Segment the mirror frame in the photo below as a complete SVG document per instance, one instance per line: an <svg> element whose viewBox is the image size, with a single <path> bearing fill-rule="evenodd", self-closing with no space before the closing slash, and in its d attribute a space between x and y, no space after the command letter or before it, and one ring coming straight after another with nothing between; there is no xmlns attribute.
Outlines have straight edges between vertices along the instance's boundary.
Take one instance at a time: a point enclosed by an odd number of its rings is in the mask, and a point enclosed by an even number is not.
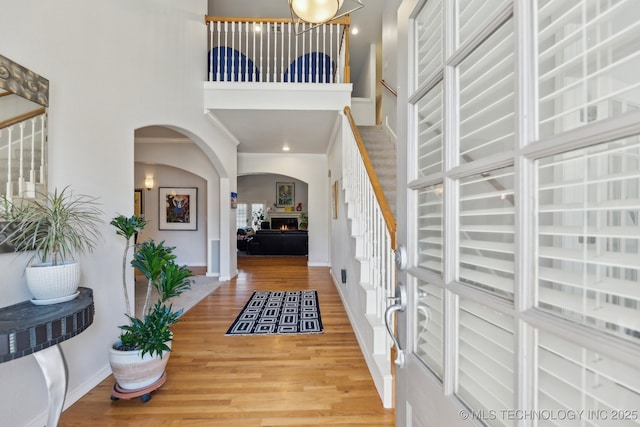
<svg viewBox="0 0 640 427"><path fill-rule="evenodd" d="M49 80L4 56L0 54L0 87L10 93L15 94L43 107L45 114L49 104ZM14 116L0 122L0 129L8 127L25 119L20 116ZM0 242L6 238L6 233L10 233L15 227L10 223L8 229L4 229L6 223L0 221ZM0 244L0 253L14 252L14 248L8 243Z"/></svg>
<svg viewBox="0 0 640 427"><path fill-rule="evenodd" d="M43 77L0 54L0 87L6 90L38 104L44 107L48 107L49 101L49 81Z"/></svg>

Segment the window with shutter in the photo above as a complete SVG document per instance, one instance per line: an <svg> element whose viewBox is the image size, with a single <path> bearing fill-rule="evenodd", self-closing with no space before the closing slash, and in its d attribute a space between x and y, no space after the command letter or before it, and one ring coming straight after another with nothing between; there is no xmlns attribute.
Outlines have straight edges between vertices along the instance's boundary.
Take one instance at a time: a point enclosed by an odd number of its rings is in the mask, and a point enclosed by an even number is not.
<svg viewBox="0 0 640 427"><path fill-rule="evenodd" d="M423 97L418 102L415 109L417 116L415 121L417 125L416 133L418 146L416 159L417 163L418 176L423 177L438 173L443 171L443 138L442 134L443 124L443 84L440 82Z"/></svg>
<svg viewBox="0 0 640 427"><path fill-rule="evenodd" d="M514 83L514 41L512 20L509 20L496 31L481 45L462 61L458 68L459 97L459 143L460 163L466 163L506 151L513 150L514 144L515 110Z"/></svg>
<svg viewBox="0 0 640 427"><path fill-rule="evenodd" d="M415 25L415 56L417 60L414 65L415 74L416 78L415 83L416 87L421 87L435 72L440 72L443 64L442 10L442 5L441 0L429 0L417 15Z"/></svg>
<svg viewBox="0 0 640 427"><path fill-rule="evenodd" d="M458 279L462 282L471 284L512 300L514 289L515 219L514 180L513 167L485 172L461 179L459 183L459 260Z"/></svg>
<svg viewBox="0 0 640 427"><path fill-rule="evenodd" d="M418 281L418 286L415 325L414 324L415 337L414 342L415 348L414 352L427 367L440 379L442 378L443 368L443 334L444 328L443 305L443 288L423 281Z"/></svg>
<svg viewBox="0 0 640 427"><path fill-rule="evenodd" d="M537 307L569 319L640 342L640 225L637 218L640 213L640 137L636 136L543 158L537 161L538 201L538 278Z"/></svg>
<svg viewBox="0 0 640 427"><path fill-rule="evenodd" d="M567 420L510 418L499 410L514 409L533 417L532 410L554 411L636 410L636 418L622 424L588 411L575 425L591 426L620 425L640 426L640 369L634 360L640 360L640 71L640 0L458 0L454 2L418 1L410 47L415 55L409 68L416 80L407 97L407 151L409 204L406 239L410 252L407 280L412 302L408 327L413 329L412 355L421 361L406 368L440 381L419 383L431 393L441 391L445 399L452 395L476 414L496 415L474 420L483 425L564 426ZM414 411L422 403L410 402Z"/></svg>
<svg viewBox="0 0 640 427"><path fill-rule="evenodd" d="M611 1L561 1L539 0L537 9L538 35L537 44L538 48L539 134L540 138L551 136L599 120L610 118L640 107L638 72L640 65L640 21L638 17L638 4L637 0Z"/></svg>
<svg viewBox="0 0 640 427"><path fill-rule="evenodd" d="M236 215L236 228L244 228L249 226L249 219L247 213L248 207L246 203L239 203L237 204Z"/></svg>
<svg viewBox="0 0 640 427"><path fill-rule="evenodd" d="M418 230L418 266L425 269L441 275L443 271L444 248L443 243L443 217L442 184L425 187L417 192L418 202L418 219L419 223Z"/></svg>
<svg viewBox="0 0 640 427"><path fill-rule="evenodd" d="M502 410L513 408L515 404L514 384L515 374L515 359L514 318L466 298L460 298L458 314L459 318L458 331L458 381L456 394L474 410L483 410L488 414ZM502 417L484 420L491 426L516 425L512 422Z"/></svg>
<svg viewBox="0 0 640 427"><path fill-rule="evenodd" d="M559 414L563 411L583 411L581 421L591 421L582 425L592 426L603 425L638 426L638 408L640 408L640 374L627 366L593 351L571 343L550 333L540 332L538 338L537 351L538 369L537 367L538 385L536 407ZM543 425L558 426L565 425L559 420L549 420Z"/></svg>
<svg viewBox="0 0 640 427"><path fill-rule="evenodd" d="M470 39L474 33L486 26L494 13L506 1L502 0L457 0L457 21L458 27L457 32L458 46L462 45Z"/></svg>

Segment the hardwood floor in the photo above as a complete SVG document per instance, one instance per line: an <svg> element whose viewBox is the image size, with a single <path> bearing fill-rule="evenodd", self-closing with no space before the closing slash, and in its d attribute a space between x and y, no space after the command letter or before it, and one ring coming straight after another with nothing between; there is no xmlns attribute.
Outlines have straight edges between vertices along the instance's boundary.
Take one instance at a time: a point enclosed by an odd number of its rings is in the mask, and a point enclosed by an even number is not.
<svg viewBox="0 0 640 427"><path fill-rule="evenodd" d="M327 267L306 267L306 258L238 258L239 274L237 278L222 285L184 315L174 329L173 352L167 368L168 381L144 404L139 399L110 401L113 377L109 377L62 414L59 426L223 426L227 427L260 426L395 426L395 411L383 408ZM315 335L234 337L225 337L225 333L254 290L284 290L288 289L314 289L318 291L324 333Z"/></svg>

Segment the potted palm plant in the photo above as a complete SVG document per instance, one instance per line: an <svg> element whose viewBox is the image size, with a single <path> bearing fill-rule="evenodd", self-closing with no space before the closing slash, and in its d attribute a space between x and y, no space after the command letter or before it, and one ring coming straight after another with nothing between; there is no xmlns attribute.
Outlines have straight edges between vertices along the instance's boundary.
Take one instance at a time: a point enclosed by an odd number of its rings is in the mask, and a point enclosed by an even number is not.
<svg viewBox="0 0 640 427"><path fill-rule="evenodd" d="M101 213L96 198L85 195L74 195L68 186L60 190L56 189L35 199L20 199L19 202L3 197L0 215L5 224L0 231L2 238L0 244L9 242L17 252L33 252L25 271L27 285L34 298L32 302L36 304L51 304L70 300L78 294L77 290L80 282L80 265L72 256L92 252L100 235Z"/></svg>
<svg viewBox="0 0 640 427"><path fill-rule="evenodd" d="M173 305L168 303L169 299L180 295L192 285L189 278L193 273L185 266L180 266L175 262L174 247L166 246L163 242L157 243L150 238L136 246L131 264L147 279L147 286L144 305L139 317L128 314L129 324L120 326L121 332L118 340L111 346L109 356L112 371L119 387L124 390L138 390L151 386L162 377L169 358L173 336L171 326L178 322L182 309L174 310ZM117 228L117 233L127 239L123 263L124 267L132 236L144 228L146 222L139 217L134 216L130 218L119 216L110 223ZM125 299L127 300L125 275L122 276L125 289ZM150 301L155 294L155 303Z"/></svg>

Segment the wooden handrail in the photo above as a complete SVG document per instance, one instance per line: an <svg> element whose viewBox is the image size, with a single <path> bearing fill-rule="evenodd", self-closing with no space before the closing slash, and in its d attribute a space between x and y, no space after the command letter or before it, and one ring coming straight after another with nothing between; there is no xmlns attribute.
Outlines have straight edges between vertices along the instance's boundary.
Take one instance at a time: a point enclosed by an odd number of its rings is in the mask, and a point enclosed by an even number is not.
<svg viewBox="0 0 640 427"><path fill-rule="evenodd" d="M390 86L383 78L381 81L380 79L380 84L386 89L393 95L396 97L397 97L397 91Z"/></svg>
<svg viewBox="0 0 640 427"><path fill-rule="evenodd" d="M44 107L40 107L40 108L30 111L0 122L0 129L3 129L18 123L25 121L43 114L47 111Z"/></svg>
<svg viewBox="0 0 640 427"><path fill-rule="evenodd" d="M351 129L354 135L358 149L361 155L366 170L372 185L373 190L379 205L389 233L391 241L391 249L395 251L396 249L396 242L397 224L390 207L385 196L370 159L368 155L354 119L351 113L350 107L346 106L343 111L349 121Z"/></svg>
<svg viewBox="0 0 640 427"><path fill-rule="evenodd" d="M211 16L205 15L205 23L222 21L221 22L262 23L296 23L292 22L291 18L267 18L235 17L229 17ZM349 25L349 16L347 16L329 21L325 24L341 24L347 26Z"/></svg>

